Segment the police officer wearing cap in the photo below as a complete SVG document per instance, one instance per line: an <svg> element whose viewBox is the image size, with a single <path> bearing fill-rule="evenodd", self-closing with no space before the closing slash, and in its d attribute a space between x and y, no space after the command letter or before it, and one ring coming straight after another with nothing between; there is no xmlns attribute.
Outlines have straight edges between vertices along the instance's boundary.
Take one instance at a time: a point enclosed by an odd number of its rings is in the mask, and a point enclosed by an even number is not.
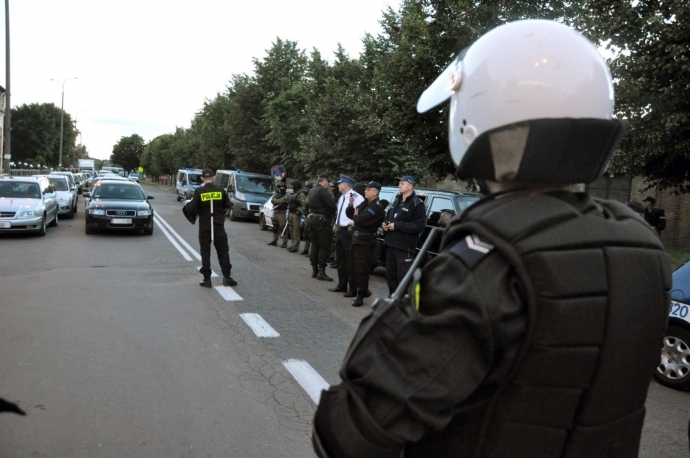
<svg viewBox="0 0 690 458"><path fill-rule="evenodd" d="M317 178L317 183L311 190L308 195L308 213L311 244L310 261L312 268L312 278L324 281L333 281L333 279L326 274L325 270L330 252L333 233L331 225L337 208L333 195L329 188L329 175L323 174Z"/></svg>
<svg viewBox="0 0 690 458"><path fill-rule="evenodd" d="M199 272L203 275L203 279L200 283L200 286L211 288L211 271L210 263L211 241L214 245L223 276L223 286L234 286L238 284L231 276L232 263L230 265L229 249L227 235L224 228L225 215L227 210L232 206L225 189L213 183L215 174L211 169L206 168L202 170L201 178L204 184L195 190L193 197L183 208L184 215L193 223L198 216L199 220L199 238L202 266Z"/></svg>
<svg viewBox="0 0 690 458"><path fill-rule="evenodd" d="M388 210L382 227L385 233L386 255L386 278L390 295L394 292L400 282L408 271L416 254L416 250L419 236L426 226L427 217L424 203L414 192L415 180L409 174L395 179L399 180L399 193Z"/></svg>
<svg viewBox="0 0 690 458"><path fill-rule="evenodd" d="M353 270L348 271L348 266L352 263L347 259L351 256L350 248L352 241L352 231L349 230L353 222L346 212L350 199L353 199L355 208L364 201L364 197L352 189L355 184L353 179L345 175L341 175L338 184L338 188L340 196L337 203L337 209L334 226L334 231L336 240L335 247L335 257L337 265L338 279L338 283L335 288L330 288L329 291L334 292L346 292L345 297L353 297L357 296Z"/></svg>
<svg viewBox="0 0 690 458"><path fill-rule="evenodd" d="M309 232L309 218L305 218L304 220L303 237L305 242L303 251L299 254L306 256L309 256L311 241ZM309 208L308 203L308 195L311 190L315 184L313 181L305 181L304 188L303 192L306 198L302 203L302 215L308 215Z"/></svg>
<svg viewBox="0 0 690 458"><path fill-rule="evenodd" d="M602 175L627 126L625 121L613 118L613 83L606 61L583 35L564 25L544 20L524 20L506 24L487 33L457 57L420 98L417 109L424 113L450 98L449 144L460 179L475 179L487 195L451 221L444 231L440 252L399 289L409 293L379 302L356 334L340 373L343 382L322 393L315 417L313 440L318 456L367 458L462 457L526 458L553 457L637 457L650 378L658 363L670 304L671 263L654 230L623 204L565 190L566 183L590 183Z"/></svg>
<svg viewBox="0 0 690 458"><path fill-rule="evenodd" d="M351 305L356 307L363 306L365 298L371 296L369 289L369 280L376 244L376 233L384 218L384 209L379 200L379 193L382 187L379 183L372 181L365 184L365 199L359 206L355 206L355 197L351 195L348 199L347 215L353 222L351 227L352 241L348 258L348 271L352 272L356 289L356 296Z"/></svg>

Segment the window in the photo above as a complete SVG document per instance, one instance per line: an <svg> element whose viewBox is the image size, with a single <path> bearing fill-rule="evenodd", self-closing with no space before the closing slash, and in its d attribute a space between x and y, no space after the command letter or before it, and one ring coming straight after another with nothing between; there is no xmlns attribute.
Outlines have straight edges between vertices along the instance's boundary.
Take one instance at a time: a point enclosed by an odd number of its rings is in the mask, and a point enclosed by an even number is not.
<svg viewBox="0 0 690 458"><path fill-rule="evenodd" d="M227 174L222 174L221 177L220 186L226 189L228 184L229 179L229 175Z"/></svg>
<svg viewBox="0 0 690 458"><path fill-rule="evenodd" d="M452 200L448 198L435 196L431 203L428 221L427 224L431 226L441 226L445 225L442 221L439 225L443 212L451 216L455 215L455 207ZM445 216L444 219L449 217Z"/></svg>

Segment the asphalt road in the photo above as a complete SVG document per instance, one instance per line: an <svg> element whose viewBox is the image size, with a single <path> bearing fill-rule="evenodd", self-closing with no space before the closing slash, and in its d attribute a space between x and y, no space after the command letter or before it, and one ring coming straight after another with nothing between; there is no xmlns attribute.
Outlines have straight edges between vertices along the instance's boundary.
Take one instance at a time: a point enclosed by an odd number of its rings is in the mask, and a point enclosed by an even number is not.
<svg viewBox="0 0 690 458"><path fill-rule="evenodd" d="M319 387L338 381L337 371L356 327L369 308L352 308L349 300L326 289L334 284L313 280L307 258L267 244L273 234L260 231L256 223L226 221L234 278L239 282L235 288L199 288L197 228L186 221L170 187L145 185L157 217L153 236L114 233L84 234L83 198L75 220L63 220L44 237L0 235L0 396L19 403L28 416L0 415L0 457L313 457L309 437ZM688 455L687 422L690 417L690 394L674 391L652 382L647 403L648 410L640 457L679 457ZM249 325L257 315L265 321L263 332L276 331L277 337L260 337ZM384 278L372 276L372 288L376 296L387 294ZM220 267L212 255L212 270L220 274Z"/></svg>

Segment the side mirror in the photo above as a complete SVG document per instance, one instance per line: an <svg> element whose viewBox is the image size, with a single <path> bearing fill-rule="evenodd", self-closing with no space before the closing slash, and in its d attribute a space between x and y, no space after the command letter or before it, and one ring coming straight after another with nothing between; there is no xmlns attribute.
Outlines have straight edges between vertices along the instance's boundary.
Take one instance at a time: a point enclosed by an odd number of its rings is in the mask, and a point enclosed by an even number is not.
<svg viewBox="0 0 690 458"><path fill-rule="evenodd" d="M154 199L154 196L150 195L147 195L146 199L148 200L153 199Z"/></svg>
<svg viewBox="0 0 690 458"><path fill-rule="evenodd" d="M234 185L230 184L227 188L227 192L234 192Z"/></svg>

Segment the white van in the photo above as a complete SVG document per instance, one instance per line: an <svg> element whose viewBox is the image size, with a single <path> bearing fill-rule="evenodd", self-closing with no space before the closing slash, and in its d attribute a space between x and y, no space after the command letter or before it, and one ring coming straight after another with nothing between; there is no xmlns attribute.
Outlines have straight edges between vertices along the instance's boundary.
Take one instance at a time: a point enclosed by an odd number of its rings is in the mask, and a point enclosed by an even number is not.
<svg viewBox="0 0 690 458"><path fill-rule="evenodd" d="M201 178L202 173L201 169L186 168L184 169L179 169L177 173L176 182L176 187L177 201L188 200L192 198L195 190L204 184Z"/></svg>

